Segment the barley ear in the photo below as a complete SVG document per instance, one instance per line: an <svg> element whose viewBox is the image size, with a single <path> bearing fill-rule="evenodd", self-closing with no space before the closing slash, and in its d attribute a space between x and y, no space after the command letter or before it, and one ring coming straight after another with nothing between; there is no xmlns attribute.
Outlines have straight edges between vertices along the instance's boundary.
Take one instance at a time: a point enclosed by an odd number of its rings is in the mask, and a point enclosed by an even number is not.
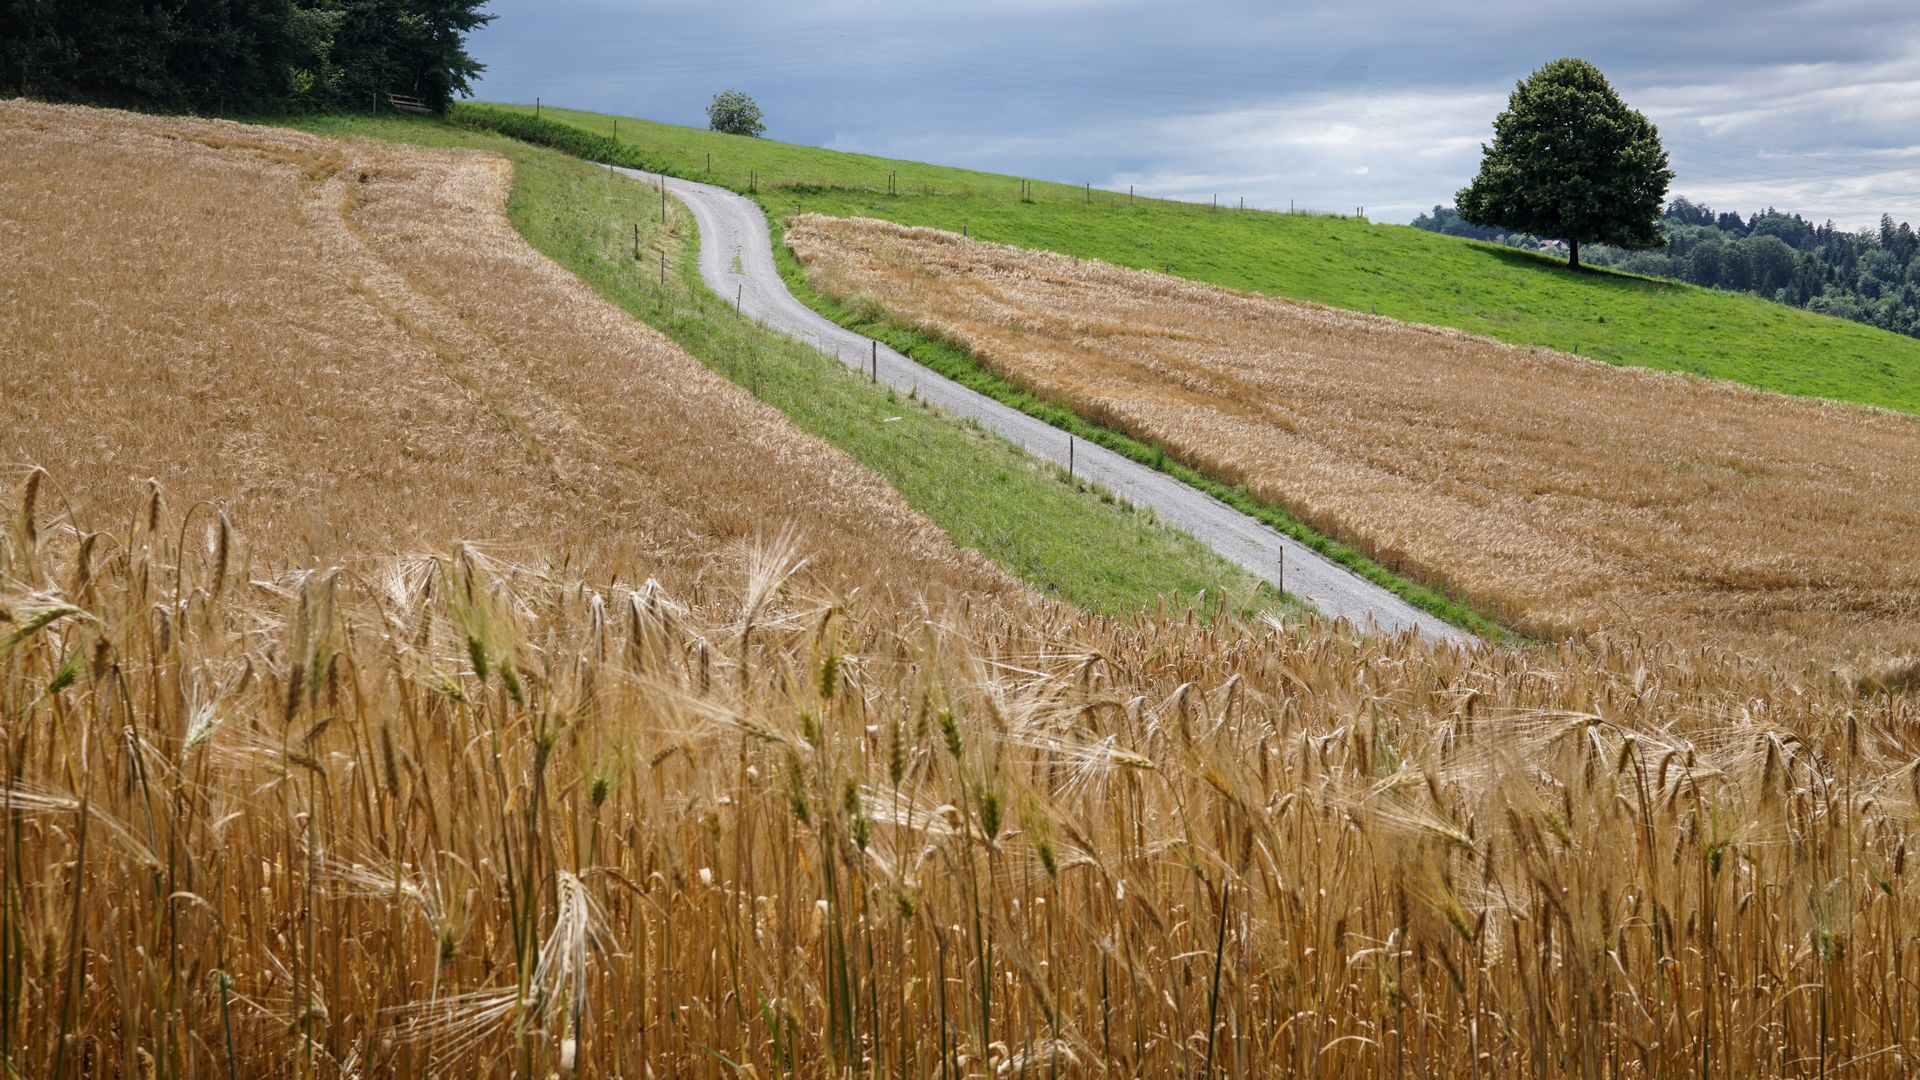
<svg viewBox="0 0 1920 1080"><path fill-rule="evenodd" d="M215 601L222 595L228 571L231 552L231 527L229 519L224 512L220 512L219 516L213 569L209 592Z"/></svg>
<svg viewBox="0 0 1920 1080"><path fill-rule="evenodd" d="M100 533L89 533L82 536L75 558L70 593L76 603L86 604L85 598L92 583L92 558Z"/></svg>
<svg viewBox="0 0 1920 1080"><path fill-rule="evenodd" d="M163 508L162 490L156 478L148 478L149 496L146 511L146 527L150 537L157 532Z"/></svg>
<svg viewBox="0 0 1920 1080"><path fill-rule="evenodd" d="M23 486L18 515L15 522L14 538L17 557L23 559L30 568L38 549L39 537L37 523L36 506L40 485L46 474L43 469L36 467L29 474Z"/></svg>
<svg viewBox="0 0 1920 1080"><path fill-rule="evenodd" d="M902 725L900 717L896 713L891 720L888 729L887 747L888 775L891 782L897 788L905 776L906 768L906 749L902 735Z"/></svg>

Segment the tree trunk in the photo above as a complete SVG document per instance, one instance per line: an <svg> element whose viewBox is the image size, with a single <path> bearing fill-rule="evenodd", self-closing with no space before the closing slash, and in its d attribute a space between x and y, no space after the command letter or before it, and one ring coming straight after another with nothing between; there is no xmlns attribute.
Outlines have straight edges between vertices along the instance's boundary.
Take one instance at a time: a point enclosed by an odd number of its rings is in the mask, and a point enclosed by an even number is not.
<svg viewBox="0 0 1920 1080"><path fill-rule="evenodd" d="M1580 270L1579 253L1579 244L1578 240L1568 239L1569 255L1569 268L1576 271Z"/></svg>

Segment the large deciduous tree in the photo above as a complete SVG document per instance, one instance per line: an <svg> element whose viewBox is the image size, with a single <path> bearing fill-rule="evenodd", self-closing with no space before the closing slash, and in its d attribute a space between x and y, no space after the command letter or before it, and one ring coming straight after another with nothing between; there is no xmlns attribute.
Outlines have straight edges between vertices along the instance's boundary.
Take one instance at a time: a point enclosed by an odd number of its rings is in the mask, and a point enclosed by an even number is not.
<svg viewBox="0 0 1920 1080"><path fill-rule="evenodd" d="M1658 248L1666 241L1657 225L1672 172L1654 124L1622 101L1599 70L1583 60L1568 58L1548 63L1518 85L1506 110L1496 118L1493 146L1483 146L1483 165L1473 182L1455 195L1458 212L1466 222L1566 240L1570 266L1579 269L1579 244L1597 242L1635 250Z"/></svg>
<svg viewBox="0 0 1920 1080"><path fill-rule="evenodd" d="M376 93L396 92L419 97L436 111L445 111L456 94L470 94L470 81L484 70L465 50L466 35L495 17L481 12L485 0L307 0L300 5L329 12L336 21L332 41L333 61L339 72L335 98L350 107Z"/></svg>

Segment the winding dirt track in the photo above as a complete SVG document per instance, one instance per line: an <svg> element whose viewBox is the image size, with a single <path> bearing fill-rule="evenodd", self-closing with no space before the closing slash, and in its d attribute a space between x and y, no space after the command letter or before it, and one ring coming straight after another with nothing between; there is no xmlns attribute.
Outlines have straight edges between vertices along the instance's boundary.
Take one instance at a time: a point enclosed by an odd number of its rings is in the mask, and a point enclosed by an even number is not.
<svg viewBox="0 0 1920 1080"><path fill-rule="evenodd" d="M911 391L954 414L975 421L1035 455L1063 466L1068 465L1068 436L1056 428L947 379L879 343L838 326L808 308L789 292L774 263L767 220L757 203L720 187L665 177L666 190L690 208L700 231L699 265L703 280L719 295L737 302L741 314L830 353L862 371L876 365L879 380L902 391ZM1092 444L1076 440L1072 450L1074 471L1198 538L1247 571L1312 602L1324 614L1394 634L1415 629L1430 639L1469 643L1471 636L1227 505L1167 475ZM656 174L615 167L618 172L655 186L664 179Z"/></svg>

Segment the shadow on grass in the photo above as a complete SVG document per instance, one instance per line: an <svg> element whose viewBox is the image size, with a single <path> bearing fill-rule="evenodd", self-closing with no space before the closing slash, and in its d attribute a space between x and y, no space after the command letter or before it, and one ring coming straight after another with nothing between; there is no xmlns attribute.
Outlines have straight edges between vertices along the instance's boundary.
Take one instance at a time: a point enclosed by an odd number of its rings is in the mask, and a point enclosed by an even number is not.
<svg viewBox="0 0 1920 1080"><path fill-rule="evenodd" d="M1578 280L1582 283L1614 288L1631 288L1642 293L1649 287L1662 292L1675 292L1698 287L1674 280L1629 273L1602 266L1584 265L1575 270L1569 267L1565 260L1542 253L1506 247L1476 240L1465 240L1469 249L1485 254L1516 270L1553 273L1557 276Z"/></svg>

